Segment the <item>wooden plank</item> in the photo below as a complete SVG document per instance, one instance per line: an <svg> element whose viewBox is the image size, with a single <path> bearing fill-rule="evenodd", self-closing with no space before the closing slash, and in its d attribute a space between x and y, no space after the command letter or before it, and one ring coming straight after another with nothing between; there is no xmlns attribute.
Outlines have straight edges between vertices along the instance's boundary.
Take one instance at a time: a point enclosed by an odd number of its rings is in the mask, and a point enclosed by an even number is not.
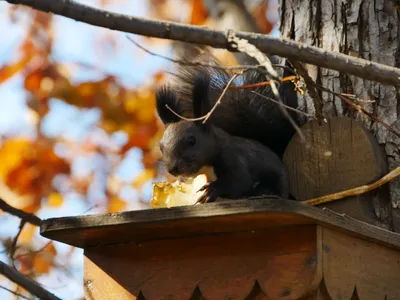
<svg viewBox="0 0 400 300"><path fill-rule="evenodd" d="M365 240L354 238L332 230L324 228L322 233L323 241L323 275L328 292L332 299L341 299L380 300L399 299L400 291L400 269L399 265L400 259L400 252Z"/></svg>
<svg viewBox="0 0 400 300"><path fill-rule="evenodd" d="M109 299L128 300L133 300L141 298L135 296L123 287L103 270L86 257L84 257L84 289L85 299L90 300L104 299L99 295L105 295Z"/></svg>
<svg viewBox="0 0 400 300"><path fill-rule="evenodd" d="M400 235L353 219L330 211L317 208L296 201L273 199L254 199L252 200L236 200L192 206L134 211L120 213L85 216L56 218L44 220L41 225L41 235L45 237L82 248L91 246L129 242L139 242L149 240L153 240L241 231L247 231L285 226L305 224L317 224L327 227L380 244L400 250Z"/></svg>
<svg viewBox="0 0 400 300"><path fill-rule="evenodd" d="M301 201L374 182L387 173L387 162L383 151L371 133L363 127L361 123L346 117L329 118L329 120L321 125L316 120L309 122L302 127L302 131L310 147L304 144L297 135L293 137L286 150L284 157L284 161L288 169L292 194L297 200Z"/></svg>
<svg viewBox="0 0 400 300"><path fill-rule="evenodd" d="M305 200L341 191L371 183L379 179L389 171L385 153L373 135L359 122L353 119L345 117L329 118L329 120L320 126L316 120L309 122L302 127L302 131L308 144L304 143L298 135L293 136L284 154L284 162L288 171L291 194L299 201ZM391 230L393 229L392 209L389 196L388 184L378 189L358 197L351 197L338 201L321 205L340 213L344 213L356 219Z"/></svg>
<svg viewBox="0 0 400 300"><path fill-rule="evenodd" d="M294 300L301 298L316 289L322 279L322 265L317 263L320 249L317 245L317 228L316 225L276 228L251 232L226 233L217 235L159 241L144 242L139 245L132 244L92 247L85 249L85 282L91 281L91 299L112 299L121 290L123 298L118 295L118 299L136 299L141 292L143 299L205 299L210 300L229 299L233 300L254 299ZM127 296L126 291L132 294Z"/></svg>

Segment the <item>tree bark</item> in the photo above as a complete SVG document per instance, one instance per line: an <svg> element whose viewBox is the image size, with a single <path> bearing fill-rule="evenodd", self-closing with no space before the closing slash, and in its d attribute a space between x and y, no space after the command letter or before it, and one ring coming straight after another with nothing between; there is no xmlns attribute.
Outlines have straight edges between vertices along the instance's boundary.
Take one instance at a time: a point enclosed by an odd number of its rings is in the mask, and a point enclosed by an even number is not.
<svg viewBox="0 0 400 300"><path fill-rule="evenodd" d="M289 38L307 45L311 45L332 51L338 51L353 56L395 67L400 67L400 13L391 0L280 0L280 31L283 38ZM376 100L376 103L362 103L361 105L381 120L392 126L396 130L400 129L400 90L392 86L388 86L336 71L307 65L310 76L319 84L336 92L355 94L362 99ZM390 169L400 166L400 139L385 128L358 112L349 108L338 98L329 93L321 92L321 96L323 103L323 113L325 117L340 116L348 116L362 121L365 126L374 133L379 143L384 148L387 155ZM399 209L394 209L400 206L400 178L390 183L390 195L395 215L399 215ZM299 99L300 108L308 112L313 113L312 101L307 94Z"/></svg>

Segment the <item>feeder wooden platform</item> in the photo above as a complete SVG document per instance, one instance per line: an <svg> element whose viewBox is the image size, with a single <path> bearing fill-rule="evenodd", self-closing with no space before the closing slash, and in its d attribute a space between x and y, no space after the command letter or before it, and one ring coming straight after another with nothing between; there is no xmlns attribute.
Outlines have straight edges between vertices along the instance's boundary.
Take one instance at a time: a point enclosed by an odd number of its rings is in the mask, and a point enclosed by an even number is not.
<svg viewBox="0 0 400 300"><path fill-rule="evenodd" d="M400 235L327 210L316 208L294 201L274 199L257 199L232 201L194 206L128 212L112 214L50 219L43 221L40 232L43 236L84 249L85 261L84 283L86 299L338 299L347 300L354 299L369 300L400 299Z"/></svg>

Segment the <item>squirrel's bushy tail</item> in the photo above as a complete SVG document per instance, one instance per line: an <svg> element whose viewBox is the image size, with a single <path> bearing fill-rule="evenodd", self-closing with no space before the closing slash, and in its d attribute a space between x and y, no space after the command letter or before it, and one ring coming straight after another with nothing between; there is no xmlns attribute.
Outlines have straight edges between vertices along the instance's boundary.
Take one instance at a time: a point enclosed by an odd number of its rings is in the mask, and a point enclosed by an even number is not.
<svg viewBox="0 0 400 300"><path fill-rule="evenodd" d="M282 157L288 143L295 132L294 128L283 114L277 104L252 92L254 91L267 97L275 99L268 85L255 88L228 90L222 100L208 121L214 125L221 128L232 135L254 139L266 145ZM200 97L204 98L203 106L211 109L218 99L233 73L210 66L210 64L218 66L218 62L208 51L198 52L192 57L186 57L185 60L192 63L197 61L203 64L193 66L189 65L182 65L177 68L176 72L172 73L166 88L170 90L174 97L165 97L168 93L164 93L163 99L157 98L157 108L161 119L173 118L164 109L166 101L170 108L182 116L193 117L193 99ZM279 90L283 103L293 108L297 108L297 94L291 81L280 84ZM232 86L247 85L266 81L266 77L257 70L250 70L235 79ZM294 120L298 121L297 114L288 111ZM193 98L193 90L197 94Z"/></svg>

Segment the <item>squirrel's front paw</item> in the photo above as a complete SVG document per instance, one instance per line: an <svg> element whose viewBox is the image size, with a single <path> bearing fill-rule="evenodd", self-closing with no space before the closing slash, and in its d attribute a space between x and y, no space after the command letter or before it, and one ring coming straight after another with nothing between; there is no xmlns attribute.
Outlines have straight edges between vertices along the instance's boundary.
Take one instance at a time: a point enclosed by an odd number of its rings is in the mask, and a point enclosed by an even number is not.
<svg viewBox="0 0 400 300"><path fill-rule="evenodd" d="M204 191L205 189L205 193L201 196L199 198L196 202L195 204L200 204L210 202L214 202L218 197L218 192L216 187L215 182L210 182L206 184L201 188L200 187L199 191Z"/></svg>

